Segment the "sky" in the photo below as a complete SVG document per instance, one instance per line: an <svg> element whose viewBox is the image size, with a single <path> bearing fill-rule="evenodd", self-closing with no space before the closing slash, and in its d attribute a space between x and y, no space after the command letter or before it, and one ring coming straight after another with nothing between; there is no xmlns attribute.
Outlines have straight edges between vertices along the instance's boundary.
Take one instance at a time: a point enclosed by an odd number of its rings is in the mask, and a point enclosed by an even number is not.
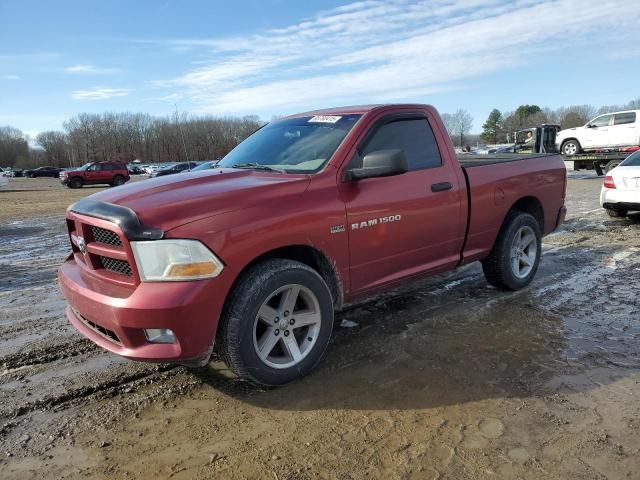
<svg viewBox="0 0 640 480"><path fill-rule="evenodd" d="M63 121L81 112L125 111L167 115L175 111L222 116L257 115L266 120L281 115L331 106L395 102L430 103L444 113L465 107L473 116L476 133L493 107L508 112L525 103L554 108L576 104L619 104L640 97L640 0L563 0L462 0L367 0L359 1L305 0L161 1L85 0L0 0L0 125L12 125L31 135L46 130L63 128Z"/></svg>

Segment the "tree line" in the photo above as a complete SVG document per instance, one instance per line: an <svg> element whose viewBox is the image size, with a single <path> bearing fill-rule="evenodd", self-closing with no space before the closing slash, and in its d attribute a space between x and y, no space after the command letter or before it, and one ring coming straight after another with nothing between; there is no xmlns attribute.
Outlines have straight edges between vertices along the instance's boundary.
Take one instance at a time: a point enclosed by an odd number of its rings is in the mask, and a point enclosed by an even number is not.
<svg viewBox="0 0 640 480"><path fill-rule="evenodd" d="M35 139L39 148L30 148L29 139L20 130L10 126L0 127L0 166L22 168L49 165L62 167L77 166L93 161L118 160L126 162L138 159L146 163L194 160L198 161L219 159L263 124L257 116L231 117L195 116L184 113L168 117L158 117L143 113L107 113L97 114L84 113L75 116L63 123L63 131L52 130L39 133ZM475 135L470 134L474 119L468 111L461 108L452 113L442 113L442 119L455 146L463 147L480 142L491 144L508 143L513 142L513 132L545 123L559 124L562 129L584 125L598 114L621 110L640 109L640 97L623 105L608 105L597 108L591 105L576 105L554 109L527 104L521 105L513 111L503 113L497 109L493 109L482 126L482 134Z"/></svg>
<svg viewBox="0 0 640 480"><path fill-rule="evenodd" d="M97 114L82 113L63 123L63 131L43 131L34 138L40 148L30 148L28 138L19 130L12 127L0 127L0 165L18 168L32 167L40 165L50 165L62 167L75 166L94 161L118 160L128 162L138 159L146 163L193 160L198 161L219 159L263 124L257 116L233 117L194 116L186 114L177 114L172 117L156 117L143 113L107 113Z"/></svg>

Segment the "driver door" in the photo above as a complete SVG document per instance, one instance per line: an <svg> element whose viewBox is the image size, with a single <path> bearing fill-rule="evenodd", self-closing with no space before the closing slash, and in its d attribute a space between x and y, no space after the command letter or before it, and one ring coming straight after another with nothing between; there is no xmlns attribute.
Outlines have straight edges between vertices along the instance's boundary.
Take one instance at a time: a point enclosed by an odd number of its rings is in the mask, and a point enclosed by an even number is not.
<svg viewBox="0 0 640 480"><path fill-rule="evenodd" d="M404 117L395 115L373 128L350 163L349 168L358 168L367 153L389 149L402 149L407 157L409 171L400 175L351 181L345 186L346 198L347 227L349 239L351 291L356 293L377 288L397 280L440 268L449 268L457 264L464 237L464 224L461 220L462 192L455 172L449 164L443 164L435 136L425 115Z"/></svg>
<svg viewBox="0 0 640 480"><path fill-rule="evenodd" d="M101 181L102 169L102 165L97 163L88 167L85 174L85 183L90 184L94 183L98 183Z"/></svg>
<svg viewBox="0 0 640 480"><path fill-rule="evenodd" d="M592 120L585 128L585 137L582 146L589 148L597 148L611 145L611 141L610 137L609 128L613 115L607 114L608 115L603 115Z"/></svg>

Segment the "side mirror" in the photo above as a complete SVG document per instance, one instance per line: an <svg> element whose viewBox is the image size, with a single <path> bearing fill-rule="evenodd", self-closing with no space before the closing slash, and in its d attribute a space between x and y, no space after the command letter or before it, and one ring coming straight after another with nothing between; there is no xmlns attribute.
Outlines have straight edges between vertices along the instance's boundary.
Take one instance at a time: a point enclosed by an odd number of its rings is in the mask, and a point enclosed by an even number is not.
<svg viewBox="0 0 640 480"><path fill-rule="evenodd" d="M404 151L400 149L390 149L388 150L381 150L369 153L363 159L362 164L362 168L357 168L353 169L348 172L348 178L352 180L359 180L369 178L390 176L402 174L408 171L408 163Z"/></svg>

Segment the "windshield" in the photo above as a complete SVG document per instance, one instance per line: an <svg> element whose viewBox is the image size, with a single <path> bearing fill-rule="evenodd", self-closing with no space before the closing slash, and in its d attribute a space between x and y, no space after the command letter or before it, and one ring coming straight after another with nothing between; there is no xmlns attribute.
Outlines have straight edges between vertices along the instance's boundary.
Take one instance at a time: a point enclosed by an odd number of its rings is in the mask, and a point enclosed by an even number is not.
<svg viewBox="0 0 640 480"><path fill-rule="evenodd" d="M361 115L322 115L324 116L300 117L276 121L268 124L243 141L218 163L218 167L255 168L265 167L290 173L312 173L320 170L330 158Z"/></svg>

